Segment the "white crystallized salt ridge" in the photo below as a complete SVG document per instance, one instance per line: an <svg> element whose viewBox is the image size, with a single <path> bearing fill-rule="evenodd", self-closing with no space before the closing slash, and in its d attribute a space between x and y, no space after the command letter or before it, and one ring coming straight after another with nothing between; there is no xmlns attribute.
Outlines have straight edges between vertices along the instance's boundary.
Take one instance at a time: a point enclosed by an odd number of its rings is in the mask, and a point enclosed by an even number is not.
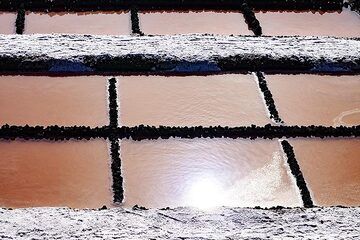
<svg viewBox="0 0 360 240"><path fill-rule="evenodd" d="M253 239L263 239L269 236L273 239L358 239L359 235L360 215L360 208L341 208L337 207L325 208L312 208L308 209L300 208L273 210L269 210L242 208L227 208L223 207L206 212L189 208L179 208L167 210L152 209L148 210L134 210L119 208L115 208L108 210L74 210L66 208L36 208L9 210L0 209L0 239L7 239L119 239Z"/></svg>
<svg viewBox="0 0 360 240"><path fill-rule="evenodd" d="M313 37L302 37L298 36L284 37L225 36L221 35L198 34L153 36L140 36L80 35L45 34L35 34L33 35L0 35L0 58L4 56L15 57L40 57L46 61L55 60L67 60L82 65L84 56L96 57L106 55L113 57L119 57L129 55L138 55L150 58L159 58L167 61L200 63L204 62L208 63L216 62L215 59L222 59L231 56L265 56L269 59L289 58L293 57L298 59L314 61L322 59L329 63L337 63L341 58L343 62L352 62L358 67L360 56L360 38Z"/></svg>

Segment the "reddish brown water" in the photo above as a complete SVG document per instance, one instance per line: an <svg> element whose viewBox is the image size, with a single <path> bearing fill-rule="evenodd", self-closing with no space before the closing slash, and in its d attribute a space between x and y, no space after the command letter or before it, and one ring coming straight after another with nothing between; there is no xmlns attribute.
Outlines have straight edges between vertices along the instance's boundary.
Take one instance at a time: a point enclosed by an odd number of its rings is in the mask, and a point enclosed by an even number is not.
<svg viewBox="0 0 360 240"><path fill-rule="evenodd" d="M330 126L347 125L360 125L360 80L359 76L332 76L302 75L267 75L266 78L270 89L274 97L275 103L281 117L287 124L294 125L326 125Z"/></svg>
<svg viewBox="0 0 360 240"><path fill-rule="evenodd" d="M131 126L142 124L156 125L192 126L202 125L206 126L213 125L233 126L257 124L262 125L269 123L264 107L252 75L242 75L231 74L227 75L198 76L176 77L152 76L139 76L123 77L119 78L120 117L120 121L122 125Z"/></svg>
<svg viewBox="0 0 360 240"><path fill-rule="evenodd" d="M108 147L106 142L101 140L94 140L90 141L64 142L52 142L14 141L10 142L0 141L0 207L11 207L66 206L80 208L96 208L106 205L110 205L112 201L111 180L111 176L109 164Z"/></svg>
<svg viewBox="0 0 360 240"><path fill-rule="evenodd" d="M272 206L276 205L291 206L300 206L301 202L297 189L279 150L279 145L277 141L256 140L257 141L217 139L198 139L194 140L184 139L170 139L168 140L146 141L137 142L126 140L121 141L121 155L123 163L123 170L125 185L125 206L130 207L136 204L149 207L184 206L193 206L201 208L208 208L220 206Z"/></svg>
<svg viewBox="0 0 360 240"><path fill-rule="evenodd" d="M54 14L28 13L26 16L25 29L25 33L29 34L32 33L62 33L85 34L96 34L119 35L130 35L130 17L128 13L109 13L95 12L93 13L79 13L81 14L71 13Z"/></svg>
<svg viewBox="0 0 360 240"><path fill-rule="evenodd" d="M322 13L324 14L307 12L296 13L288 12L276 12L256 13L256 17L260 22L264 35L298 35L329 36L352 37L360 37L360 16L355 13L345 9L342 13Z"/></svg>
<svg viewBox="0 0 360 240"><path fill-rule="evenodd" d="M0 13L0 34L15 34L15 27L16 15L15 13L1 12Z"/></svg>
<svg viewBox="0 0 360 240"><path fill-rule="evenodd" d="M294 147L295 153L305 178L311 191L311 194L314 199L316 204L323 206L339 205L356 206L360 206L360 139L355 139L307 140L296 139L298 140L291 140L291 143Z"/></svg>
<svg viewBox="0 0 360 240"><path fill-rule="evenodd" d="M200 33L204 33L223 34L227 35L231 34L242 35L253 35L252 31L249 31L244 19L242 13L228 12L227 13L221 12L147 12L139 14L140 23L140 27L143 32L147 34L177 34Z"/></svg>
<svg viewBox="0 0 360 240"><path fill-rule="evenodd" d="M102 126L108 124L107 95L107 81L106 77L100 76L63 77L25 76L0 76L0 125L6 124L19 125L54 125L54 124L71 126L76 125Z"/></svg>

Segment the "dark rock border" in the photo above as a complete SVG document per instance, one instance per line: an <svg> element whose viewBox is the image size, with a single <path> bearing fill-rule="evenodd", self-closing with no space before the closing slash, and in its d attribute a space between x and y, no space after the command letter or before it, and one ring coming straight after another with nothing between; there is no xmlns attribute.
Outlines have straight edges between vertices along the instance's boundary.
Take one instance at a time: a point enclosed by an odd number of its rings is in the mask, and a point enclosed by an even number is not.
<svg viewBox="0 0 360 240"><path fill-rule="evenodd" d="M329 63L326 59L322 59L315 61L313 59L299 58L294 56L282 57L275 59L270 58L266 56L230 56L225 58L220 58L217 63L222 71L239 71L239 70L258 71L259 70L265 72L267 71L284 72L292 71L297 72L328 73L335 72L341 73L344 72L360 72L360 59L355 62L346 62L348 63L341 62L346 59L337 59L336 62Z"/></svg>
<svg viewBox="0 0 360 240"><path fill-rule="evenodd" d="M141 36L145 35L144 34L140 29L140 22L139 18L138 11L137 7L132 7L130 13L131 18L132 34L137 34Z"/></svg>
<svg viewBox="0 0 360 240"><path fill-rule="evenodd" d="M160 0L123 0L119 1L109 0L39 0L34 1L11 0L13 1L3 0L0 3L0 10L12 11L16 11L19 4L23 2L26 10L37 11L88 11L103 10L107 11L116 10L128 10L135 5L141 10L172 10L176 9L183 10L239 10L244 1L242 0ZM280 0L248 0L248 5L256 10L315 10L320 11L333 10L341 10L343 4L343 0Z"/></svg>
<svg viewBox="0 0 360 240"><path fill-rule="evenodd" d="M25 14L24 3L23 5L22 3L17 12L17 16L15 24L16 28L16 34L22 34L24 33L25 25Z"/></svg>
<svg viewBox="0 0 360 240"><path fill-rule="evenodd" d="M325 11L341 11L343 6L343 0L248 0L250 6L257 10L285 10L304 11L308 10Z"/></svg>
<svg viewBox="0 0 360 240"><path fill-rule="evenodd" d="M116 86L117 82L116 78L110 78L108 81L108 85L109 111L110 126L114 128L118 127L118 111L117 94L117 90Z"/></svg>
<svg viewBox="0 0 360 240"><path fill-rule="evenodd" d="M296 179L296 183L300 191L300 192L304 206L304 207L309 208L314 207L314 205L311 196L304 178L299 165L296 159L295 154L293 150L293 148L288 141L282 139L281 143L283 150L285 153L287 157L287 162L290 168L291 172L295 178Z"/></svg>
<svg viewBox="0 0 360 240"><path fill-rule="evenodd" d="M96 138L112 139L110 138L131 139L137 141L148 139L168 139L172 137L177 138L185 138L189 139L200 138L229 138L234 139L239 138L252 139L261 138L265 139L286 138L296 138L298 137L309 138L313 137L318 138L341 137L360 137L360 125L350 127L342 126L337 127L315 126L274 126L270 124L263 126L256 126L256 125L237 127L217 126L204 127L202 126L182 127L160 126L158 127L141 125L133 127L120 127L114 128L109 126L97 127L93 128L86 126L76 126L68 127L55 125L46 127L42 126L10 126L6 124L0 127L0 139L9 140L21 139L30 140L39 140L44 139L57 141L74 139L79 140L83 139L88 140Z"/></svg>
<svg viewBox="0 0 360 240"><path fill-rule="evenodd" d="M262 34L262 29L260 25L260 23L256 18L255 14L251 8L249 6L246 1L242 4L242 5L241 9L246 23L247 23L249 29L253 32L255 36L261 36Z"/></svg>
<svg viewBox="0 0 360 240"><path fill-rule="evenodd" d="M108 105L109 113L109 125L107 128L108 136L110 143L111 168L112 174L112 179L113 199L114 203L120 203L124 200L123 178L121 172L120 144L117 137L114 133L118 127L118 116L117 87L116 85L118 80L114 77L108 79L108 95L109 107Z"/></svg>
<svg viewBox="0 0 360 240"><path fill-rule="evenodd" d="M114 203L122 203L122 202L124 198L123 179L121 172L121 167L120 148L119 139L111 137L110 140L111 144L110 148L111 160L112 160L111 165L112 175L112 179L113 199Z"/></svg>
<svg viewBox="0 0 360 240"><path fill-rule="evenodd" d="M279 116L279 114L276 108L276 107L272 94L267 85L267 83L265 77L263 73L258 71L256 74L258 85L262 93L271 119L272 119L277 123L283 123L283 122Z"/></svg>

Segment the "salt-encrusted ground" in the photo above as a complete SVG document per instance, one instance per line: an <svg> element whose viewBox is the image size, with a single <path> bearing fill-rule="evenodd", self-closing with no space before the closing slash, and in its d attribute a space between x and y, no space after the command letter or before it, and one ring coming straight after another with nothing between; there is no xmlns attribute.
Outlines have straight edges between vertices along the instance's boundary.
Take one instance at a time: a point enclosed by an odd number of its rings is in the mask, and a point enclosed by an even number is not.
<svg viewBox="0 0 360 240"><path fill-rule="evenodd" d="M266 239L287 239L291 238L302 239L360 239L360 208L345 208L333 207L331 208L315 208L307 209L301 208L272 210L237 208L222 208L208 212L187 208L180 208L165 210L134 210L118 208L107 210L75 210L64 208L36 208L9 210L0 209L0 239Z"/></svg>
<svg viewBox="0 0 360 240"><path fill-rule="evenodd" d="M89 35L0 35L0 71L67 72L118 71L158 71L193 72L231 70L275 70L279 69L294 70L323 71L360 71L360 38L310 37L299 37L295 36L283 37L228 36L201 34L162 36L111 36Z"/></svg>

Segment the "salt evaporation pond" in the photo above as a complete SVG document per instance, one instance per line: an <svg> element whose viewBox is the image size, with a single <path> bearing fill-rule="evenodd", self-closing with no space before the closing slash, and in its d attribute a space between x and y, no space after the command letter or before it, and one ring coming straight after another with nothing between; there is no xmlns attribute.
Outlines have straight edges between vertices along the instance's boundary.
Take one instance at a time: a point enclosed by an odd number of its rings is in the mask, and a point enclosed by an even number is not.
<svg viewBox="0 0 360 240"><path fill-rule="evenodd" d="M332 206L336 205L355 206L360 206L360 139L328 139L324 140L316 139L296 139L290 141L293 146L297 160L310 189L313 199L318 206Z"/></svg>
<svg viewBox="0 0 360 240"><path fill-rule="evenodd" d="M5 12L0 12L0 34L15 34L15 29L16 15L15 13Z"/></svg>
<svg viewBox="0 0 360 240"><path fill-rule="evenodd" d="M256 83L252 75L230 74L225 75L197 76L176 76L172 77L160 76L127 76L119 77L119 98L120 112L119 116L121 125L132 126L143 124L156 126L160 125L175 126L195 126L199 125L208 126L236 126L256 124L263 125L270 123L265 111L265 107L260 96Z"/></svg>
<svg viewBox="0 0 360 240"><path fill-rule="evenodd" d="M307 12L260 12L256 13L256 17L259 21L263 31L263 35L284 35L291 36L289 35L312 36L328 36L351 37L360 37L360 16L349 10L344 9L341 13L335 12L317 13Z"/></svg>
<svg viewBox="0 0 360 240"><path fill-rule="evenodd" d="M54 142L38 141L0 141L0 207L33 207L56 206L64 206L80 208L97 208L105 205L109 206L112 202L111 179L110 163L107 143L102 140Z"/></svg>
<svg viewBox="0 0 360 240"><path fill-rule="evenodd" d="M140 27L145 34L178 34L201 33L223 34L228 35L232 34L237 35L253 35L253 33L249 30L247 25L241 12L213 12L205 11L203 12L143 12L139 13Z"/></svg>
<svg viewBox="0 0 360 240"><path fill-rule="evenodd" d="M254 207L285 206L302 206L300 195L277 140L209 139L170 139L164 140L141 141L121 140L122 173L124 177L125 197L124 206L131 207L136 204L148 207L163 207L192 206L202 208L221 206ZM111 173L108 143L103 140L54 142L17 140L13 141L0 141L0 207L67 206L81 208L97 208L103 205L112 206ZM218 125L226 126L263 125L270 123L256 83L251 75L227 74L208 76L121 76L118 81L119 107L119 122L126 127L142 124L175 126ZM100 126L108 124L107 78L94 76L72 77L0 76L0 124L23 125L77 125ZM281 118L289 125L326 125L331 126L360 124L360 85L358 76L326 76L301 74L297 75L265 75ZM356 139L290 139L315 204L322 206L340 205L359 206L360 141ZM256 13L265 35L324 35L348 37L360 37L359 16L345 9L342 13L302 13L276 12ZM205 12L143 12L139 14L141 30L147 34L205 33L251 35L241 13ZM27 13L24 33L131 34L129 13L96 13ZM15 13L0 13L0 34L15 34Z"/></svg>
<svg viewBox="0 0 360 240"><path fill-rule="evenodd" d="M277 140L256 140L252 141L246 140L212 139L170 139L168 140L144 141L138 142L126 140L121 140L121 156L123 164L123 169L125 192L125 206L130 207L136 204L148 207L191 206L202 208L209 208L217 206L245 206L249 207L260 206L301 206L302 204L296 185L283 157Z"/></svg>
<svg viewBox="0 0 360 240"><path fill-rule="evenodd" d="M91 34L118 35L128 35L131 33L130 20L130 14L123 12L85 12L83 13L51 13L53 14L45 13L27 13L25 20L25 34L40 33L48 34L53 33Z"/></svg>
<svg viewBox="0 0 360 240"><path fill-rule="evenodd" d="M360 124L360 80L359 76L326 76L316 75L300 74L298 75L266 75L268 86L273 95L276 106L282 119L286 124L293 125L318 125L335 126L344 125L351 126Z"/></svg>
<svg viewBox="0 0 360 240"><path fill-rule="evenodd" d="M76 125L99 126L107 125L109 121L108 116L107 84L107 78L102 76L61 77L31 76L0 76L0 125L8 124L11 125L58 125L71 126Z"/></svg>

